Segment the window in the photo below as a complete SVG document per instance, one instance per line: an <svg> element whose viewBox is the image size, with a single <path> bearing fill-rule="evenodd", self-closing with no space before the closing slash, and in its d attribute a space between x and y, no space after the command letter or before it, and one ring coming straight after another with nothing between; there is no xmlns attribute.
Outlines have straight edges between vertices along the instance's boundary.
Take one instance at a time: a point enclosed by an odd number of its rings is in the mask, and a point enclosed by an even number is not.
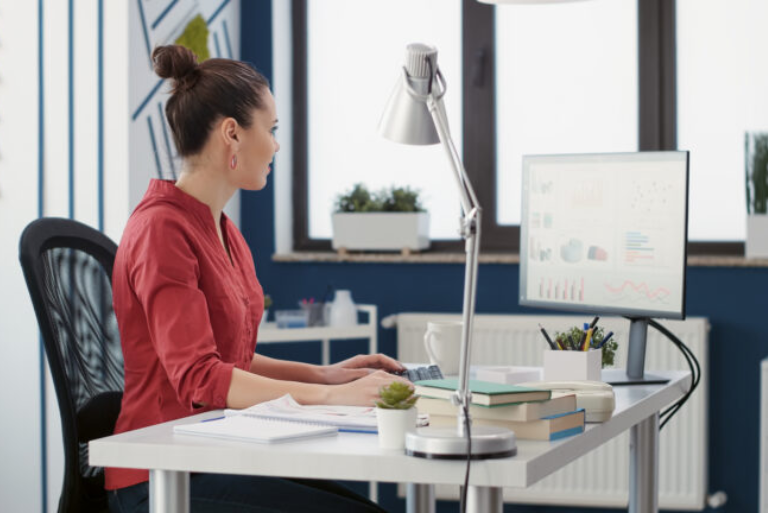
<svg viewBox="0 0 768 513"><path fill-rule="evenodd" d="M422 202L431 215L431 239L458 239L459 197L451 178L450 169L441 146L419 147L395 144L378 135L377 126L384 107L402 67L407 43L418 42L433 44L438 48L438 63L449 84L445 100L452 134L459 146L462 139L461 0L390 0L386 2L361 2L357 0L323 0L307 3L307 116L308 231L310 239L328 239L331 235L331 215L336 196L362 181L372 192L391 186L408 186L421 192Z"/></svg>
<svg viewBox="0 0 768 513"><path fill-rule="evenodd" d="M596 0L556 5L524 5L496 10L496 83L497 115L496 124L497 164L497 223L503 225L519 225L520 217L522 154L536 154L638 151L637 47L637 8L635 0Z"/></svg>
<svg viewBox="0 0 768 513"><path fill-rule="evenodd" d="M727 241L691 243L691 253L736 253L744 244L728 242L743 239L743 131L767 127L765 98L757 93L768 89L768 72L761 69L756 48L765 47L768 39L756 25L768 13L753 0L739 0L725 15L713 5L700 10L701 0L660 0L600 0L552 5L489 6L473 0L401 0L360 2L353 0L294 1L294 208L294 248L298 250L329 249L331 209L336 195L360 181L375 189L394 184L419 188L432 215L432 238L445 240L455 237L459 205L441 147L402 147L381 139L375 128L396 77L408 42L427 42L439 47L439 62L448 83L447 110L453 136L483 208L482 251L518 251L519 241L521 155L529 154L691 149L691 210L689 237L695 241ZM434 248L461 251L461 241L433 244ZM728 82L712 83L715 75L731 76ZM725 37L740 32L735 44Z"/></svg>
<svg viewBox="0 0 768 513"><path fill-rule="evenodd" d="M723 3L711 0L677 0L677 93L678 146L691 151L689 230L690 238L696 240L744 240L746 233L746 207L744 177L745 132L752 130L768 131L768 68L764 65L768 39L764 26L768 16L768 3L749 0L733 0L723 9Z"/></svg>

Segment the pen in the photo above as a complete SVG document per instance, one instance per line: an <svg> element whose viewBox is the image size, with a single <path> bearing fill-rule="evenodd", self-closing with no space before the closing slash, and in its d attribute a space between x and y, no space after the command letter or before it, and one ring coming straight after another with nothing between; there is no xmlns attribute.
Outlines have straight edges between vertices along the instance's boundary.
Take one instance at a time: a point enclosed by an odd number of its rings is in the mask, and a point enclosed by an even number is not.
<svg viewBox="0 0 768 513"><path fill-rule="evenodd" d="M569 349L574 350L576 350L577 346L577 345L571 334L570 335L569 333L568 338L570 342L570 346Z"/></svg>
<svg viewBox="0 0 768 513"><path fill-rule="evenodd" d="M221 420L225 418L226 417L223 416L219 417L207 419L202 420L201 422L208 422L217 420Z"/></svg>
<svg viewBox="0 0 768 513"><path fill-rule="evenodd" d="M583 325L583 329L582 336L579 342L578 349L579 350L583 350L583 346L586 339L588 327L588 323L584 323Z"/></svg>
<svg viewBox="0 0 768 513"><path fill-rule="evenodd" d="M589 328L595 328L599 319L599 316L595 316L593 320L589 326Z"/></svg>
<svg viewBox="0 0 768 513"><path fill-rule="evenodd" d="M541 332L545 338L548 344L552 350L557 350L558 347L557 347L541 324L539 323L538 325L540 329Z"/></svg>
<svg viewBox="0 0 768 513"><path fill-rule="evenodd" d="M584 351L588 351L589 349L590 344L592 336L593 330L592 328L589 328L586 333L585 343L584 344L582 350Z"/></svg>
<svg viewBox="0 0 768 513"><path fill-rule="evenodd" d="M598 344L597 349L601 349L606 342L610 339L613 334L613 332L609 332L603 339L599 345Z"/></svg>

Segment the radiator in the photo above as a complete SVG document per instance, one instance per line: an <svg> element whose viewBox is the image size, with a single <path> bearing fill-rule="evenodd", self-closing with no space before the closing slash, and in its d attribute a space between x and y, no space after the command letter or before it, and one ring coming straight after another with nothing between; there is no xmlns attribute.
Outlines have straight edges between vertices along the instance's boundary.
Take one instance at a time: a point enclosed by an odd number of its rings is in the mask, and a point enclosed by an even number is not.
<svg viewBox="0 0 768 513"><path fill-rule="evenodd" d="M688 346L699 360L702 371L701 384L695 393L661 432L659 458L659 505L660 509L704 510L707 491L707 467L708 433L707 429L708 321L704 318L690 318L684 321L667 321L661 322ZM629 454L629 433L626 432L527 489L504 489L504 501L514 503L610 507L622 508L628 506ZM552 334L587 321L586 316L476 315L471 358L471 365L508 365L541 366L546 345L537 326L539 322ZM382 326L397 326L397 342L398 358L405 362L428 362L423 345L423 336L429 320L460 320L460 314L403 313L383 319ZM647 370L689 370L685 360L677 348L653 328L649 327L646 360ZM616 367L625 367L629 324L626 319L605 317L600 319L600 325L615 332L614 338L619 344ZM457 499L459 492L458 487L438 486L435 491L438 498Z"/></svg>

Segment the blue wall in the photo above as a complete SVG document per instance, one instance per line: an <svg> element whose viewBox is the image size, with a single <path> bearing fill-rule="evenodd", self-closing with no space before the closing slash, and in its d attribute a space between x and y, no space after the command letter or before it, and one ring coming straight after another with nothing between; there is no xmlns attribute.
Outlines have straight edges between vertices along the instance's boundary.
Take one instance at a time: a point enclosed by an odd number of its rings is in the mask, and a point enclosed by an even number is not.
<svg viewBox="0 0 768 513"><path fill-rule="evenodd" d="M757 511L759 488L759 361L768 355L768 340L763 340L762 315L768 314L762 295L768 290L768 269L695 267L688 270L687 315L709 317L712 327L710 334L709 487L710 492L722 490L728 494L728 503L722 510L736 512ZM270 259L274 251L274 193L271 182L263 191L242 194L242 229L254 255L258 275L265 291L273 297L276 308L293 308L302 297L322 297L328 284L352 290L355 302L378 304L380 318L403 311L460 312L462 299L463 265L448 264L275 263ZM242 57L268 76L272 73L271 1L250 2L242 2ZM517 305L518 265L480 265L477 310L481 313L532 313ZM319 344L301 343L268 347L270 356L320 363ZM381 485L381 504L392 511L404 511L403 501L397 499L394 485ZM332 358L339 359L365 349L362 342L333 344ZM382 352L395 356L395 330L379 330L379 344ZM534 506L513 508L508 506L509 511L562 513L566 508ZM440 503L439 513L459 510L454 503ZM567 508L571 511L604 513L612 510ZM273 172L283 172L276 166Z"/></svg>

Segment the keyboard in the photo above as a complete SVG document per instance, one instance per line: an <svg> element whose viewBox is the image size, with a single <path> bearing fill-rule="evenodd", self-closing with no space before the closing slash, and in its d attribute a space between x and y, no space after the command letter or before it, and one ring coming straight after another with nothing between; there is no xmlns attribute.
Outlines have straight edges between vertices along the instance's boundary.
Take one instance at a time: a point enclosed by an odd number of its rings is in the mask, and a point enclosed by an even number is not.
<svg viewBox="0 0 768 513"><path fill-rule="evenodd" d="M424 380L443 379L443 374L437 365L432 365L426 366L406 369L404 372L395 373L404 377L410 381L413 382Z"/></svg>

